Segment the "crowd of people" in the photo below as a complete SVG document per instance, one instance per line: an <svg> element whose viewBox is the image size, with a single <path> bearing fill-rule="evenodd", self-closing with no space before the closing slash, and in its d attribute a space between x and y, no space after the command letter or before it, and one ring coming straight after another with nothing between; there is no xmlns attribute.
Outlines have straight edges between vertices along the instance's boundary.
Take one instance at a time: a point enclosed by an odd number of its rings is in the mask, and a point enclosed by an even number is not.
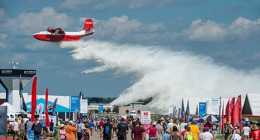
<svg viewBox="0 0 260 140"><path fill-rule="evenodd" d="M70 120L62 121L58 123L54 126L53 120L51 120L50 127L46 127L44 119L40 120L37 119L33 121L26 121L26 122L22 119L15 119L11 126L8 122L8 134L12 134L13 139L22 139L20 140L28 139L32 135L34 136L34 140L41 140L48 133L52 133L54 138L57 140L94 140L92 136L94 133L100 135L100 139L107 140L112 140L114 137L119 140L127 140L127 135L131 137L132 140L216 140L217 134L219 132L217 124L207 121L204 123L197 123L194 119L187 123L181 123L177 118L171 119L166 119L162 118L157 120L153 120L150 124L142 124L139 118L127 118L119 117L113 118L106 116L108 117L102 117L98 119L79 119L75 122ZM247 122L242 126L242 130L240 133L240 126L233 127L228 121L224 127L224 136L225 140L238 140L242 139L246 140L251 138L253 140L260 140L260 132L258 124L251 124Z"/></svg>

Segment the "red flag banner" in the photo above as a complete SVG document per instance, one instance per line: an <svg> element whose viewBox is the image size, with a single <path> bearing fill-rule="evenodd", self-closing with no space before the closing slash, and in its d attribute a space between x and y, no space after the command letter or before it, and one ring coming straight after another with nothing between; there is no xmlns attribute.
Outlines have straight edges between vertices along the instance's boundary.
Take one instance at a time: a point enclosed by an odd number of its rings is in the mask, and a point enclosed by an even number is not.
<svg viewBox="0 0 260 140"><path fill-rule="evenodd" d="M36 108L36 103L37 89L37 77L34 77L32 86L32 90L31 103L31 120L33 123L35 114Z"/></svg>
<svg viewBox="0 0 260 140"><path fill-rule="evenodd" d="M229 111L229 99L226 106L226 119L228 123L230 121L229 116L230 116Z"/></svg>
<svg viewBox="0 0 260 140"><path fill-rule="evenodd" d="M229 117L230 115L229 119L231 122L232 126L234 126L234 120L233 116L234 110L235 101L235 97L233 97L230 102L229 105Z"/></svg>
<svg viewBox="0 0 260 140"><path fill-rule="evenodd" d="M239 119L240 123L239 121L240 125L240 132L242 132L242 98L240 94L238 97L239 99L239 103L240 101L239 106Z"/></svg>
<svg viewBox="0 0 260 140"><path fill-rule="evenodd" d="M237 123L240 127L238 128L242 128L242 118L241 114L242 116L241 109L241 95L239 95L235 104L234 110L233 113L233 125L232 123L233 127L236 127Z"/></svg>
<svg viewBox="0 0 260 140"><path fill-rule="evenodd" d="M231 120L230 119L230 115L229 113L230 111L229 112L230 108L229 101L230 103L229 99L226 105L226 112L225 110L226 114L225 112L226 122L230 122Z"/></svg>
<svg viewBox="0 0 260 140"><path fill-rule="evenodd" d="M45 123L46 121L46 127L49 127L50 125L50 123L48 111L48 88L46 88L45 97L45 119L46 117Z"/></svg>

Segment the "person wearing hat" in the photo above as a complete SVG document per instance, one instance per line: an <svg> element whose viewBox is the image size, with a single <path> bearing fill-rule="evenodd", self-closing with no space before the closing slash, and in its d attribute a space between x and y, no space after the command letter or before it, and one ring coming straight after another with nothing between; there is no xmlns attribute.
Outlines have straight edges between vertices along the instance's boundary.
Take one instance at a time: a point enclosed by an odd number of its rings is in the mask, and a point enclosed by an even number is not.
<svg viewBox="0 0 260 140"><path fill-rule="evenodd" d="M67 140L75 140L77 131L78 129L73 126L74 124L74 122L73 121L69 121L69 125L67 125L65 129L66 137Z"/></svg>
<svg viewBox="0 0 260 140"><path fill-rule="evenodd" d="M58 132L56 136L58 136L56 138L61 140L65 140L66 139L66 135L65 126L66 125L62 124L59 126L59 128Z"/></svg>
<svg viewBox="0 0 260 140"><path fill-rule="evenodd" d="M205 131L202 135L202 140L213 140L214 139L213 135L209 132L210 129L207 125L205 128Z"/></svg>
<svg viewBox="0 0 260 140"><path fill-rule="evenodd" d="M233 131L231 126L230 123L231 122L227 122L225 125L224 131L225 133L225 137L224 135L225 140L228 140L229 139L231 134L232 134Z"/></svg>

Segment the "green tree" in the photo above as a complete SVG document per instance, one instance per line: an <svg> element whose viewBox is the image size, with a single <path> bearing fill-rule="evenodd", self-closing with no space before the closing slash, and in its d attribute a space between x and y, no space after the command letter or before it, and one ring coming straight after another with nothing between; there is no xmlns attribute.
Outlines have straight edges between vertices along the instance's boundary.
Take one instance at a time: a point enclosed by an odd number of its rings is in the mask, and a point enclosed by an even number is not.
<svg viewBox="0 0 260 140"><path fill-rule="evenodd" d="M113 113L114 111L117 115L119 112L119 106L113 106Z"/></svg>
<svg viewBox="0 0 260 140"><path fill-rule="evenodd" d="M108 107L106 110L107 113L110 113L111 111L110 107L109 109Z"/></svg>

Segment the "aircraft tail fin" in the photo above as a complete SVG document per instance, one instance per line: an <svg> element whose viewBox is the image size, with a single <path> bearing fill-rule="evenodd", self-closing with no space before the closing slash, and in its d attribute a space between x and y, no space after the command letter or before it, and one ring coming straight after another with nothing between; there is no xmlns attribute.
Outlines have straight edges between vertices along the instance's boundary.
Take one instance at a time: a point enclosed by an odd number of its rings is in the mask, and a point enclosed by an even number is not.
<svg viewBox="0 0 260 140"><path fill-rule="evenodd" d="M89 30L94 28L93 22L92 19L88 18L89 19L86 19L83 30Z"/></svg>

